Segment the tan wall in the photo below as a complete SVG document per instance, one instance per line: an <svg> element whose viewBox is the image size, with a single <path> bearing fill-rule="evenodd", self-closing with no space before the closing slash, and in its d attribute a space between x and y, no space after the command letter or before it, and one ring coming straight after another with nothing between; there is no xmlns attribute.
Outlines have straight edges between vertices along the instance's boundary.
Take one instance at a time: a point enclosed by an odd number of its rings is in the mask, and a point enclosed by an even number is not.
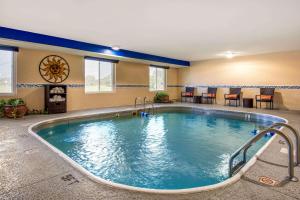
<svg viewBox="0 0 300 200"><path fill-rule="evenodd" d="M296 52L277 53L269 54L264 54L252 56L238 57L231 59L219 59L195 62L193 62L191 67L189 68L180 69L178 73L178 80L180 85L222 85L261 86L278 85L287 86L291 85L296 86L300 86L300 51ZM300 110L300 89L276 89L275 102L275 106L276 106L282 109L289 109ZM260 93L258 88L249 89L251 88L243 88L243 97L253 97ZM224 100L223 94L228 92L228 88L222 88L218 89L217 101L220 105L224 103L223 98ZM198 88L198 94L206 90L205 86L204 88Z"/></svg>
<svg viewBox="0 0 300 200"><path fill-rule="evenodd" d="M39 69L38 67L40 62L45 56L52 55L59 55L66 59L70 66L70 74L67 80L62 83L71 84L84 84L84 58L81 56L67 54L63 54L55 52L42 51L25 49L20 49L17 59L17 83L24 83L41 84L46 83L39 74ZM77 88L72 88L68 87L68 111L75 110L96 108L129 105L133 105L135 97L142 97L146 96L152 99L155 93L156 92L149 92L148 87L117 87L115 92L111 93L85 94L83 87ZM116 84L129 85L148 85L149 83L148 65L128 62L119 62L116 67ZM31 88L22 88L17 88L17 92L16 96L24 99L30 109L44 109L44 89L35 87ZM167 73L169 85L176 85L177 81L178 69L170 68ZM177 88L170 87L166 90L170 94L170 98L177 98Z"/></svg>
<svg viewBox="0 0 300 200"><path fill-rule="evenodd" d="M221 59L193 62L191 67L187 68L177 69L172 68L168 70L167 75L168 85L198 85L207 86L224 85L228 86L232 85L253 86L275 85L288 86L300 86L300 51L296 52L278 53L243 57L239 57L232 59ZM144 87L149 84L148 65L144 64L129 62L120 62L116 68L116 85L145 85L142 87L117 87L114 93L85 94L83 87L75 88L68 88L68 111L75 110L96 108L128 105L132 105L136 96L142 97L147 96L151 99L156 92L149 92L148 87ZM41 77L38 69L39 63L46 55L56 54L65 58L68 62L70 66L70 77L63 83L72 84L84 84L84 58L81 56L45 51L23 49L19 50L17 62L17 83L27 83L37 84L46 83ZM281 109L287 109L300 110L300 89L276 89L275 102L275 106ZM22 87L17 89L17 97L24 98L30 109L43 109L44 105L44 99L43 88L26 88ZM258 88L243 88L243 97L253 97L260 92ZM167 91L170 95L171 100L177 98L181 88L172 87L168 87ZM218 104L223 104L223 94L228 92L228 88L220 87L218 91L217 100ZM198 93L205 92L206 87L198 88Z"/></svg>

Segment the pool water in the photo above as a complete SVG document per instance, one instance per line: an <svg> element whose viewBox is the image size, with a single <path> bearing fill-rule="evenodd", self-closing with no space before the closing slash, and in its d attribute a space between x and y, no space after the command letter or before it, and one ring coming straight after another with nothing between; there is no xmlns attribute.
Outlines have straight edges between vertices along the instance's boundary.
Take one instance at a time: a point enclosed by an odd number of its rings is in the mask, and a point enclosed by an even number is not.
<svg viewBox="0 0 300 200"><path fill-rule="evenodd" d="M209 185L221 182L228 178L228 163L230 155L239 147L252 137L251 131L255 129L261 129L272 124L272 121L254 122L228 117L223 117L212 114L203 114L188 112L175 112L158 113L147 117L131 116L108 119L88 120L84 121L58 125L38 131L38 135L60 150L93 174L102 178L113 182L142 188L157 189L183 189ZM254 155L257 151L269 138L264 138L252 147L248 152L249 158Z"/></svg>

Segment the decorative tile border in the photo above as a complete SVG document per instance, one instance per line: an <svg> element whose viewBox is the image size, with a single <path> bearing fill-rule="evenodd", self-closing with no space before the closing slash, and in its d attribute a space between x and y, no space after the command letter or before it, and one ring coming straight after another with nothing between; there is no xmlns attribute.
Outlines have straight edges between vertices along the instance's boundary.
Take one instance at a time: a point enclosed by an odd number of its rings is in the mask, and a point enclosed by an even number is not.
<svg viewBox="0 0 300 200"><path fill-rule="evenodd" d="M181 85L177 87L190 87L205 88L209 87L224 88L246 88L250 89L265 88L285 89L300 89L300 85Z"/></svg>
<svg viewBox="0 0 300 200"><path fill-rule="evenodd" d="M147 87L148 89L149 85L144 84L146 85L142 84L117 84L116 87L119 88L127 88L142 87L142 88Z"/></svg>
<svg viewBox="0 0 300 200"><path fill-rule="evenodd" d="M45 86L43 85L49 85L46 83L18 83L17 86L17 88L41 88ZM117 84L116 87L119 88L147 88L150 86L146 84ZM84 86L84 84L65 84L63 84L68 86L66 87L75 88L83 88ZM182 86L174 85L169 85L166 87L180 87Z"/></svg>
<svg viewBox="0 0 300 200"><path fill-rule="evenodd" d="M191 87L204 88L210 87L225 88L246 88L250 89L261 88L266 88L285 89L300 89L300 85L169 85L166 87L173 88ZM49 85L45 83L18 83L17 86L17 88L41 88L45 86L43 85ZM147 88L150 86L146 84L117 84L116 87L119 88ZM70 88L84 88L84 84L63 84Z"/></svg>
<svg viewBox="0 0 300 200"><path fill-rule="evenodd" d="M49 85L50 84L42 83L17 83L17 88L41 88L45 86L45 85ZM68 86L66 87L75 88L80 88L84 87L84 84L65 84L63 84Z"/></svg>

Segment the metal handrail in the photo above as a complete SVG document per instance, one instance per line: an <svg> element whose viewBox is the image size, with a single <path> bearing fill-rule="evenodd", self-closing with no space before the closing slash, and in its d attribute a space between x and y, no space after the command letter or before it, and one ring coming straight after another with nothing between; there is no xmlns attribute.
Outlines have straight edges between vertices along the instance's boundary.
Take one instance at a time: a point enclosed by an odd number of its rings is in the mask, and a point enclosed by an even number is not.
<svg viewBox="0 0 300 200"><path fill-rule="evenodd" d="M146 101L147 97L145 96L143 100L144 110L145 113L146 111Z"/></svg>
<svg viewBox="0 0 300 200"><path fill-rule="evenodd" d="M296 139L295 142L296 146L295 150L296 149L295 153L296 159L296 163L294 164L299 165L300 163L300 150L299 141L300 143L299 139L299 135L298 131L288 124L280 122L276 123L275 123L270 126L270 128L280 127L283 126L289 129L294 135Z"/></svg>
<svg viewBox="0 0 300 200"><path fill-rule="evenodd" d="M288 152L289 160L288 171L289 175L288 179L292 181L298 181L298 180L294 175L294 154L293 156L294 149L292 140L286 135L282 132L276 129L271 128L267 128L269 129L264 130L256 135L243 145L235 152L232 154L229 160L229 175L230 177L236 172L242 168L246 163L247 162L246 157L247 152L250 147L256 142L269 132L273 132L283 137L288 144ZM233 162L234 160L243 150L243 160L236 164L236 166L233 166Z"/></svg>
<svg viewBox="0 0 300 200"><path fill-rule="evenodd" d="M136 96L135 101L134 107L136 108L137 104L137 102L140 98L141 97L137 97Z"/></svg>
<svg viewBox="0 0 300 200"><path fill-rule="evenodd" d="M147 103L151 105L152 109L152 114L154 114L154 105L152 101L147 101L146 102L147 98L145 95L143 102L144 106L144 112L146 112L146 105Z"/></svg>

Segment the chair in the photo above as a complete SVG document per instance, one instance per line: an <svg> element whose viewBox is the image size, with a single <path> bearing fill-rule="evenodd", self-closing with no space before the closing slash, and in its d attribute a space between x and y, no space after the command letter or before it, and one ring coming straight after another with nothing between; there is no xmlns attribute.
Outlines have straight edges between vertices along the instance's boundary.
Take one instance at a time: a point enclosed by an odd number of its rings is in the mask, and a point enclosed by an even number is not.
<svg viewBox="0 0 300 200"><path fill-rule="evenodd" d="M256 109L257 107L257 103L260 102L260 109L261 107L261 102L265 102L267 107L267 103L269 103L270 107L270 109L273 109L273 100L274 96L275 88L260 88L260 95L256 95L255 97L256 101Z"/></svg>
<svg viewBox="0 0 300 200"><path fill-rule="evenodd" d="M193 103L194 95L195 88L193 87L186 87L185 90L185 92L181 92L181 102L183 102L183 98L184 98L186 102L187 98L191 98Z"/></svg>
<svg viewBox="0 0 300 200"><path fill-rule="evenodd" d="M226 101L229 100L229 104L230 106L230 101L234 101L236 102L235 104L237 108L238 104L240 107L240 100L241 88L230 88L229 94L224 94L225 104L226 106Z"/></svg>
<svg viewBox="0 0 300 200"><path fill-rule="evenodd" d="M212 103L216 103L216 98L217 88L211 88L209 87L207 91L207 93L202 93L202 99L206 99L207 104L209 101L212 105Z"/></svg>

